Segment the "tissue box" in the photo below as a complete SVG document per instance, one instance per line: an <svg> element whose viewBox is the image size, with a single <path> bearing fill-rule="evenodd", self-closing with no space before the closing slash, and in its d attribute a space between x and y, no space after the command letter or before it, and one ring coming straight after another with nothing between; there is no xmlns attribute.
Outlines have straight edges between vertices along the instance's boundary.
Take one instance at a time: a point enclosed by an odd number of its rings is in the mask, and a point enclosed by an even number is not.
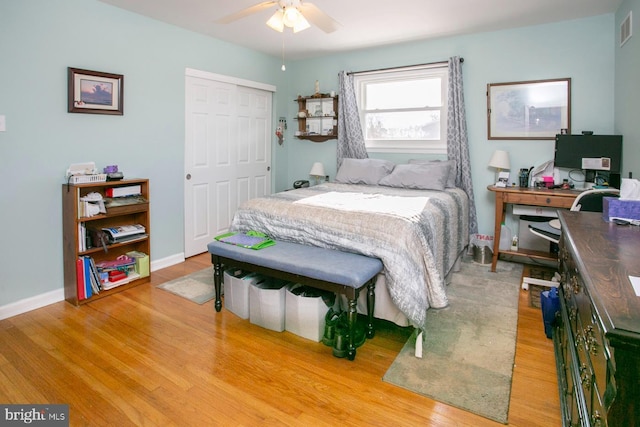
<svg viewBox="0 0 640 427"><path fill-rule="evenodd" d="M613 197L603 197L603 219L606 221L612 221L612 218L620 218L630 220L640 220L640 200L623 200Z"/></svg>
<svg viewBox="0 0 640 427"><path fill-rule="evenodd" d="M321 341L324 334L325 322L325 318L329 308L325 303L322 297L322 293L314 289L303 286L299 284L296 284L287 288L286 292L285 329L290 332L307 339L317 342Z"/></svg>

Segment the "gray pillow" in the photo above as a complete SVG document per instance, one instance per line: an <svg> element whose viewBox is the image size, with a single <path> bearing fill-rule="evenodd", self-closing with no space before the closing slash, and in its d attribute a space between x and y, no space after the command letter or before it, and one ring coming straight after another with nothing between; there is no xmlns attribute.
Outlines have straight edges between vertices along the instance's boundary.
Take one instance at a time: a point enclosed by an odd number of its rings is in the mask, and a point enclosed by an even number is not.
<svg viewBox="0 0 640 427"><path fill-rule="evenodd" d="M411 164L421 164L444 163L449 163L450 167L449 175L447 179L446 188L455 188L456 175L455 164L453 160L448 160L444 161L440 160L415 159L410 159L408 163Z"/></svg>
<svg viewBox="0 0 640 427"><path fill-rule="evenodd" d="M449 174L450 166L447 162L438 162L427 164L400 164L395 167L392 173L380 180L379 185L386 186L415 189L438 190L442 191L446 188L447 178Z"/></svg>
<svg viewBox="0 0 640 427"><path fill-rule="evenodd" d="M335 182L350 184L358 184L377 185L379 181L390 173L394 169L395 163L380 159L360 159L344 158L336 175Z"/></svg>

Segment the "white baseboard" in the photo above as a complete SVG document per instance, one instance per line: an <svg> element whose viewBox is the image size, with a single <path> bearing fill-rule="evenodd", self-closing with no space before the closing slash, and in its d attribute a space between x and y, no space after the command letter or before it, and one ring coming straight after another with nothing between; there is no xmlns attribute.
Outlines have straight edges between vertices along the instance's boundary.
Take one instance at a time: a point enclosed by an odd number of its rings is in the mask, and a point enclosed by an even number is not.
<svg viewBox="0 0 640 427"><path fill-rule="evenodd" d="M20 300L0 307L0 320L15 316L26 312L41 308L48 305L59 302L64 300L64 290L62 286L61 288L42 294ZM184 253L180 253L158 260L152 261L150 265L151 272L160 269L181 263L185 261Z"/></svg>
<svg viewBox="0 0 640 427"><path fill-rule="evenodd" d="M64 290L63 288L52 291L31 297L8 304L4 306L0 307L0 320L4 319L43 307L64 300Z"/></svg>
<svg viewBox="0 0 640 427"><path fill-rule="evenodd" d="M157 270L181 263L185 261L184 253L180 253L173 255L157 260L153 260L150 265L151 272Z"/></svg>

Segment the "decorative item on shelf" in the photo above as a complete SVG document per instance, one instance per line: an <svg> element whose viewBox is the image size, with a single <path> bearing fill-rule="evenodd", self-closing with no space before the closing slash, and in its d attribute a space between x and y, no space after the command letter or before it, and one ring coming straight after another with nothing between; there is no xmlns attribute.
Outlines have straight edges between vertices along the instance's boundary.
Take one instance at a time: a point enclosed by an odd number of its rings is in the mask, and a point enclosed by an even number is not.
<svg viewBox="0 0 640 427"><path fill-rule="evenodd" d="M309 173L310 176L315 179L315 183L316 185L320 184L325 177L325 173L323 164L320 162L315 162L312 167Z"/></svg>
<svg viewBox="0 0 640 427"><path fill-rule="evenodd" d="M123 173L118 170L118 166L116 165L109 165L104 168L103 171L107 176L107 181L113 181L122 180L123 178Z"/></svg>
<svg viewBox="0 0 640 427"><path fill-rule="evenodd" d="M319 82L317 79L315 82L315 86L314 97L319 97L321 96L319 88Z"/></svg>
<svg viewBox="0 0 640 427"><path fill-rule="evenodd" d="M508 185L509 177L509 173L502 170L505 169L510 169L509 153L503 150L495 150L489 162L488 166L496 169L496 187L505 187Z"/></svg>

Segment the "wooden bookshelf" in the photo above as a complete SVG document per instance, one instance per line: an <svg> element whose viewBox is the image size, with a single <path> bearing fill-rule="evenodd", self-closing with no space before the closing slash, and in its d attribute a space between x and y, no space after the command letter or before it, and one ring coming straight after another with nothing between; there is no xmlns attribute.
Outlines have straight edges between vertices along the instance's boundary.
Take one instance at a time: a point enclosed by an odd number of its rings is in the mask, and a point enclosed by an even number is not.
<svg viewBox="0 0 640 427"><path fill-rule="evenodd" d="M149 181L145 179L130 179L128 180L62 185L64 289L65 299L73 305L80 305L150 281L150 275L133 279L122 285L94 294L89 298L83 299L79 298L78 291L76 269L76 262L80 257L89 256L97 263L114 260L119 256L134 251L150 255ZM106 198L106 190L110 188L133 186L139 184L141 191L140 198L135 199L135 203L110 207L106 206L106 213L101 213L91 216L83 216L83 212L81 198L92 192L96 192ZM108 244L106 248L93 242L89 239L84 239L86 244L82 244L81 226L99 230L105 227L112 227L139 224L145 226L145 234L137 238L123 242Z"/></svg>

